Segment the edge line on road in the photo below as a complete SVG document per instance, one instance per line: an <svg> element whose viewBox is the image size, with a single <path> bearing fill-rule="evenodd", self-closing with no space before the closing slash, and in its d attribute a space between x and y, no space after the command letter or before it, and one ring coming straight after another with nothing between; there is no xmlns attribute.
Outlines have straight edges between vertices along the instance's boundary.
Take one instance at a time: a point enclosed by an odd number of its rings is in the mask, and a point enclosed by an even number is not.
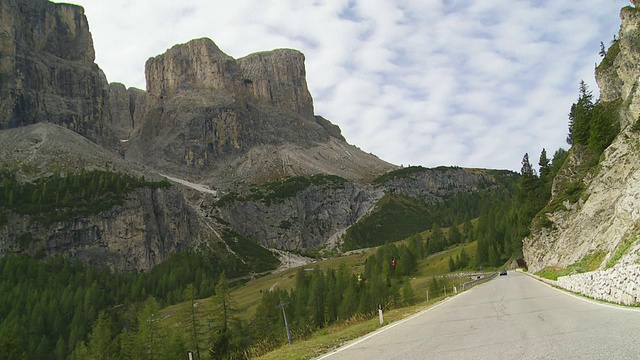
<svg viewBox="0 0 640 360"><path fill-rule="evenodd" d="M390 324L376 331L337 349L316 359L317 360L322 360L327 358L337 353L341 352L350 348L360 343L380 334L397 326L411 320L428 312L456 298L472 291L474 289L470 289L442 301L428 308L408 317Z"/></svg>

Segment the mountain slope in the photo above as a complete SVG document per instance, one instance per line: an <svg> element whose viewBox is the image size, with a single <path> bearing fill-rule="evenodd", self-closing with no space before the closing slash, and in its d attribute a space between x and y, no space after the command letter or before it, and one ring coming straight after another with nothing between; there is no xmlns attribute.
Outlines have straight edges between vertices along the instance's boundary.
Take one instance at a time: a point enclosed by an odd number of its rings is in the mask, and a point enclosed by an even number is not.
<svg viewBox="0 0 640 360"><path fill-rule="evenodd" d="M147 89L145 114L139 127L135 129L126 145L127 158L134 159L166 172L185 174L194 178L203 179L216 187L227 187L236 182L266 182L291 176L323 173L337 175L353 180L370 179L395 167L348 144L342 136L338 127L318 116L314 116L312 98L307 88L303 54L295 50L281 49L253 54L237 60L225 54L209 39L203 38L174 46L165 53L149 59L146 64Z"/></svg>
<svg viewBox="0 0 640 360"><path fill-rule="evenodd" d="M628 6L621 10L622 23L619 39L609 49L601 64L596 68L596 78L601 90L601 100L602 104L620 102L618 117L620 131L609 147L605 149L597 165L586 172L581 171L587 160L580 155L585 153L579 146L573 146L570 156L554 183L554 206L547 208L545 216L551 221L550 226L534 228L533 234L524 240L524 255L531 271L538 271L546 267L565 268L587 257L603 253L601 268L619 261L621 265L635 262L639 257L640 211L638 207L640 200L640 133L637 128L640 114L640 93L638 83L640 72L640 51L638 45L640 21L640 12L634 7ZM567 199L567 184L574 184L570 188L575 194L574 201ZM618 249L626 249L621 255Z"/></svg>

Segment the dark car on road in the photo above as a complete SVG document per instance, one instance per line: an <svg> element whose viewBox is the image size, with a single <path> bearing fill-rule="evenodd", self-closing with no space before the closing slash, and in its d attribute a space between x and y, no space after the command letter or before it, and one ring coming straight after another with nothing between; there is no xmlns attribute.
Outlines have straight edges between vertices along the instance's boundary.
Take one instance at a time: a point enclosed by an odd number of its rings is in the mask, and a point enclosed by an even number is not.
<svg viewBox="0 0 640 360"><path fill-rule="evenodd" d="M499 274L500 276L507 275L507 270L504 269L500 271Z"/></svg>

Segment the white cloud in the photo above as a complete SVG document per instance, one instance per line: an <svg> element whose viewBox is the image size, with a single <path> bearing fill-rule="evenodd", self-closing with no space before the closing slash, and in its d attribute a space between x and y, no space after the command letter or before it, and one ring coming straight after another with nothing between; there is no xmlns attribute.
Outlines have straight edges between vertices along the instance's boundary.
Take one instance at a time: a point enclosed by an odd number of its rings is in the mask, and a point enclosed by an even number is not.
<svg viewBox="0 0 640 360"><path fill-rule="evenodd" d="M276 2L243 0L227 1L112 0L108 1L78 0L85 7L94 39L98 63L105 71L109 80L144 88L144 64L147 58L162 53L175 44L199 37L210 37L224 51L236 58L255 52L284 47L298 49L305 53L308 84L315 101L315 111L340 126L349 142L394 163L520 169L520 162L525 151L535 160L544 146L550 155L565 142L568 109L577 96L577 84L583 78L597 94L592 68L597 60L600 40L607 44L619 27L618 11L627 1L586 0L579 3L564 1L530 1L466 0L438 1L408 0L392 2L387 0L285 1Z"/></svg>

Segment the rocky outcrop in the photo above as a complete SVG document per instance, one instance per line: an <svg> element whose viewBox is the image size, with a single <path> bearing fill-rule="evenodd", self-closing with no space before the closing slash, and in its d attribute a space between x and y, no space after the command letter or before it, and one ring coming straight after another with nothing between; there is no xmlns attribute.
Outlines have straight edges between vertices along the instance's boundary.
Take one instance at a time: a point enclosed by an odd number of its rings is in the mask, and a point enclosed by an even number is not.
<svg viewBox="0 0 640 360"><path fill-rule="evenodd" d="M111 127L119 140L128 140L131 134L137 126L139 126L145 113L146 94L145 91L135 88L126 88L123 84L117 83L111 83L109 86L109 100L111 116Z"/></svg>
<svg viewBox="0 0 640 360"><path fill-rule="evenodd" d="M285 198L278 201L266 202L258 200L232 201L216 207L213 216L219 216L231 225L239 232L246 237L257 241L263 246L280 249L303 251L327 246L328 239L351 226L367 213L385 193L380 189L376 189L370 186L350 183L337 184L311 186L291 197Z"/></svg>
<svg viewBox="0 0 640 360"><path fill-rule="evenodd" d="M374 179L375 175L385 173L392 166L373 155L362 151L358 148L336 138L331 138L326 142L305 146L295 144L269 145L259 145L252 148L246 153L228 160L224 160L204 178L209 183L213 184L218 188L230 190L239 183L258 184L277 180L292 176L309 176L317 174L333 174L357 182L369 182Z"/></svg>
<svg viewBox="0 0 640 360"><path fill-rule="evenodd" d="M460 194L472 193L498 186L493 174L489 171L484 170L464 169L457 167L440 167L442 168L424 169L423 171L415 172L407 176L393 178L385 182L384 186L388 192L392 193L401 194L410 197L419 198L429 204L442 202L446 198L454 197ZM513 172L504 172L504 176L518 176Z"/></svg>
<svg viewBox="0 0 640 360"><path fill-rule="evenodd" d="M200 242L202 238L215 240L215 234L200 225L202 220L184 196L185 191L177 186L166 188L138 188L130 191L124 203L101 213L85 216L77 216L65 221L59 221L49 224L29 216L15 213L0 205L0 215L4 215L7 221L0 225L0 256L10 253L25 253L33 256L40 251L42 256L66 254L82 260L121 270L147 270L158 264L177 249ZM160 176L128 162L78 134L58 125L43 123L0 131L0 169L16 174L21 183L31 182L39 178L47 178L54 172L64 174L95 170L123 173L156 181L160 180Z"/></svg>
<svg viewBox="0 0 640 360"><path fill-rule="evenodd" d="M270 198L270 184L266 189L256 186L241 189L239 193L230 193L225 196L213 207L209 217L222 219L247 238L254 239L264 246L287 250L302 251L321 248L328 249L340 248L342 236L347 229L369 213L376 210L376 206L386 193L394 193L420 199L429 204L439 203L462 194L467 194L490 190L500 185L498 176L518 176L514 173L508 172L443 167L432 169L421 169L410 174L393 178L376 185L329 181L327 184L311 185L289 196Z"/></svg>
<svg viewBox="0 0 640 360"><path fill-rule="evenodd" d="M43 0L9 0L0 2L0 80L0 129L12 128L40 122L49 122L64 126L106 147L115 148L118 142L109 127L110 115L108 103L108 93L106 77L94 62L95 54L87 20L81 7L67 4L56 4Z"/></svg>
<svg viewBox="0 0 640 360"><path fill-rule="evenodd" d="M41 250L41 256L64 254L86 262L122 271L129 270L148 270L160 263L175 251L189 245L198 230L198 223L180 192L175 188L167 189L135 189L128 197L127 201L122 205L92 216L75 218L67 221L59 221L49 225L32 221L29 217L12 214L8 215L11 226L0 227L0 256L10 253L23 253L35 256Z"/></svg>
<svg viewBox="0 0 640 360"><path fill-rule="evenodd" d="M168 173L178 173L201 179L205 178L216 186L248 180L267 180L295 175L320 173L319 168L326 173L345 175L350 179L371 178L394 167L393 166L346 143L338 127L320 117L314 116L312 99L306 84L304 57L299 51L282 49L254 54L236 60L225 54L210 39L197 39L184 44L174 46L165 53L149 59L146 64L147 90L146 111L139 128L134 129L127 147L127 157L147 163ZM345 150L364 166L351 166L348 161L313 163L314 157L322 158L327 156L307 150L315 149L319 152L328 147L333 152ZM289 160L292 147L306 153L301 161ZM267 158L256 167L253 160L256 156ZM251 172L241 171L241 177L232 170L240 167ZM344 153L329 156L334 160L343 157Z"/></svg>
<svg viewBox="0 0 640 360"><path fill-rule="evenodd" d="M618 247L636 237L640 226L640 211L637 206L640 201L640 150L638 146L640 135L636 128L640 114L640 90L638 84L640 73L640 14L636 8L626 7L621 10L622 23L619 40L611 46L606 56L596 70L596 78L601 89L601 101L622 101L619 119L621 132L604 152L597 169L581 180L586 188L577 203L566 201L554 212L545 215L554 224L550 227L534 229L533 234L524 240L524 255L531 271L537 271L547 267L564 268L579 261L593 251L602 251L608 254L603 263L603 267ZM570 167L582 163L573 149L572 156L565 165L565 171L561 171L554 182L573 181Z"/></svg>
<svg viewBox="0 0 640 360"><path fill-rule="evenodd" d="M314 116L312 99L306 84L306 72L304 64L304 55L297 50L283 49L278 49L273 51L257 53L238 59L238 63L242 71L242 83L248 96L255 99L257 103L274 107L284 111L288 111L305 116Z"/></svg>
<svg viewBox="0 0 640 360"><path fill-rule="evenodd" d="M54 172L65 173L71 173L83 170L87 171L96 170L124 173L138 177L145 176L151 180L161 180L157 174L137 164L133 164L76 133L62 126L48 123L39 123L31 125L0 131L0 163L0 167L16 173L21 182L31 182L38 178L51 176Z"/></svg>
<svg viewBox="0 0 640 360"><path fill-rule="evenodd" d="M218 100L220 104L232 105L240 96L242 85L240 68L234 59L221 51L209 38L194 39L185 44L177 45L168 50L165 54L150 58L145 65L145 74L147 82L148 106L151 108L160 106L168 100L182 93L194 91L204 92L214 100Z"/></svg>

